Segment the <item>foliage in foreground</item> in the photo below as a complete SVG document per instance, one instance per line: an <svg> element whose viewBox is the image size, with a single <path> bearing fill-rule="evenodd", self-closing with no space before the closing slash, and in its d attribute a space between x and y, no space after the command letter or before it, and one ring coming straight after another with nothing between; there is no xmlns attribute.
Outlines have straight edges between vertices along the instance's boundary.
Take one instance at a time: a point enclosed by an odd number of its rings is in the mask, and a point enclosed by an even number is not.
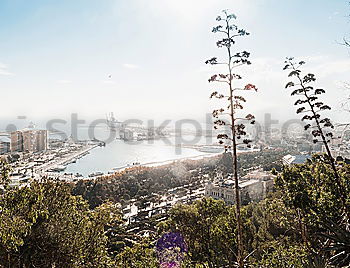
<svg viewBox="0 0 350 268"><path fill-rule="evenodd" d="M317 155L305 164L285 167L276 181L278 191L266 199L256 203L251 203L242 209L244 252L246 264L250 267L346 267L350 262L350 235L348 223L339 204L339 193L335 184L333 170L329 163L324 161L322 155ZM189 205L177 205L170 212L169 219L159 225L161 232L181 232L188 244L188 252L187 257L189 263L211 267L221 267L234 265L237 259L235 254L236 242L234 235L236 226L234 208L227 206L221 201L205 198ZM350 196L349 177L350 166L343 163L338 163L338 169L340 177L348 196Z"/></svg>
<svg viewBox="0 0 350 268"><path fill-rule="evenodd" d="M344 211L338 186L332 166L328 162L324 155L315 155L303 165L296 165L285 168L281 175L277 178L276 183L277 187L282 193L284 204L288 207L297 210L302 241L309 250L320 256L329 259L332 264L342 267L350 264L350 246L349 219ZM337 170L338 178L346 197L344 201L345 205L345 211L349 211L350 207L350 165L341 162L337 162Z"/></svg>
<svg viewBox="0 0 350 268"><path fill-rule="evenodd" d="M43 183L34 182L28 187L9 189L0 197L0 263L5 267L160 267L159 252L156 247L156 240L166 233L178 233L183 237L186 244L186 250L180 259L183 267L232 267L237 264L235 231L236 225L235 208L210 198L204 198L188 205L177 205L170 210L168 220L158 224L159 235L153 240L144 241L112 251L110 247L115 237L109 235L111 230L124 230L120 226L118 210L108 203L97 207L93 210L89 209L88 203L79 196L72 195L70 185L48 181ZM245 264L248 267L345 267L349 264L350 248L350 235L348 224L339 205L338 192L334 182L333 169L319 154L305 164L284 167L276 181L277 191L267 198L257 203L252 203L242 208L243 236ZM338 172L345 189L349 193L350 165L337 163Z"/></svg>
<svg viewBox="0 0 350 268"><path fill-rule="evenodd" d="M6 267L113 267L113 262L107 252L107 238L105 234L106 226L119 222L119 215L115 207L109 204L105 204L90 211L87 202L80 197L71 195L71 188L65 184L48 181L44 183L33 182L28 186L7 191L0 198L0 264Z"/></svg>

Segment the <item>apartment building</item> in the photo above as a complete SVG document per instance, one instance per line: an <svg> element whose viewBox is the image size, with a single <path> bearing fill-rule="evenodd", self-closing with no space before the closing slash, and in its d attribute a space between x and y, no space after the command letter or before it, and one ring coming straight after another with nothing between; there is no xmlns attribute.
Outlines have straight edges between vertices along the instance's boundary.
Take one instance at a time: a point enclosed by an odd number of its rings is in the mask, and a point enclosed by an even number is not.
<svg viewBox="0 0 350 268"><path fill-rule="evenodd" d="M10 152L10 147L11 139L7 136L0 136L0 155L5 154Z"/></svg>
<svg viewBox="0 0 350 268"><path fill-rule="evenodd" d="M30 152L30 153L43 151L47 150L47 136L48 138L47 130L24 129L22 130L16 131L11 133L11 152Z"/></svg>

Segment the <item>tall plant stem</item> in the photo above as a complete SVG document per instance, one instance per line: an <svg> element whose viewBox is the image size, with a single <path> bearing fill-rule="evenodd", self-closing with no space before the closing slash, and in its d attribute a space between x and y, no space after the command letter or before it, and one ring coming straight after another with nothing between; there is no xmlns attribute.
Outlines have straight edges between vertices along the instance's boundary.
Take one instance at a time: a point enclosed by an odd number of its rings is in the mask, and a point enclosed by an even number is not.
<svg viewBox="0 0 350 268"><path fill-rule="evenodd" d="M322 128L314 106L310 100L310 96L308 94L303 80L298 73L297 77L303 90L303 93L305 97L315 120L316 125L321 137L323 145L325 146L326 152L328 157L328 161L334 173L335 179L335 183L336 183L343 207L344 211L345 212L348 219L349 219L349 211L346 204L346 196L345 191L343 186L337 169L335 164L335 160L333 157L327 141L326 137ZM293 65L292 65L294 70L296 70L295 66Z"/></svg>
<svg viewBox="0 0 350 268"><path fill-rule="evenodd" d="M235 118L235 114L233 98L232 74L231 61L231 46L227 46L228 56L229 81L230 99L230 115L231 121L232 143L232 149L233 169L235 185L236 212L237 232L237 246L238 250L237 255L237 261L240 268L244 268L244 260L243 256L244 252L243 246L242 233L241 209L241 204L239 187L238 170L237 148L236 137ZM231 38L230 33L229 22L226 18L227 32L227 37L229 41Z"/></svg>

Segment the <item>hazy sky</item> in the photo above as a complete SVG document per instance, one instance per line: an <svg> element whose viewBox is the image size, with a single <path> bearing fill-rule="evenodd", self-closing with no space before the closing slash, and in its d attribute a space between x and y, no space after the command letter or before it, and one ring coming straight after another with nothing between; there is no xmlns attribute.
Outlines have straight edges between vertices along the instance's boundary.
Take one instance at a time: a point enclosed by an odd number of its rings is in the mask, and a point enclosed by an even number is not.
<svg viewBox="0 0 350 268"><path fill-rule="evenodd" d="M307 61L306 69L319 77L318 85L328 89L327 100L334 108L334 119L341 121L348 115L335 112L347 93L340 84L344 81L350 81L350 51L340 44L344 36L350 36L350 6L346 0L151 0L0 0L0 63L1 117L24 115L34 118L67 115L72 112L77 112L83 117L103 117L105 113L113 111L119 119L138 118L172 119L183 118L202 118L216 106L208 98L213 87L206 81L214 71L203 62L210 57L225 55L215 45L216 35L211 33L211 28L216 24L215 17L225 8L237 15L237 24L251 33L249 37L241 39L237 48L251 51L253 65L238 72L245 74L246 81L256 84L260 91L256 94L249 93L247 111L254 113L260 118L264 112L271 112L274 117L292 117L294 112L293 101L284 88L287 74L282 71L284 58L289 55Z"/></svg>

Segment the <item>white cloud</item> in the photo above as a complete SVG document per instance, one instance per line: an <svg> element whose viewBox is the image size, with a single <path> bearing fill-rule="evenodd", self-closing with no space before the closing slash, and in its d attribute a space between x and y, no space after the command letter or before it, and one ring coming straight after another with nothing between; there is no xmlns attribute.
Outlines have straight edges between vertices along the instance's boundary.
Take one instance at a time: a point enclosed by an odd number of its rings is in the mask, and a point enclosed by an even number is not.
<svg viewBox="0 0 350 268"><path fill-rule="evenodd" d="M115 85L117 83L115 81L109 80L103 80L102 83L105 84Z"/></svg>
<svg viewBox="0 0 350 268"><path fill-rule="evenodd" d="M9 72L8 69L7 65L6 65L2 63L0 63L0 75L9 76L15 75L14 74L14 73Z"/></svg>
<svg viewBox="0 0 350 268"><path fill-rule="evenodd" d="M60 80L56 82L59 82L57 83L64 84L70 84L73 82L70 80Z"/></svg>
<svg viewBox="0 0 350 268"><path fill-rule="evenodd" d="M311 64L312 62L315 66L313 72L320 77L325 77L336 74L348 74L350 71L350 59L333 59L329 56L325 58L323 62L314 62L310 61Z"/></svg>
<svg viewBox="0 0 350 268"><path fill-rule="evenodd" d="M340 12L336 11L334 12L330 15L329 15L328 19L331 20L335 17L339 15L339 13Z"/></svg>
<svg viewBox="0 0 350 268"><path fill-rule="evenodd" d="M125 66L123 67L130 69L139 69L140 67L138 65L126 63L122 65Z"/></svg>

